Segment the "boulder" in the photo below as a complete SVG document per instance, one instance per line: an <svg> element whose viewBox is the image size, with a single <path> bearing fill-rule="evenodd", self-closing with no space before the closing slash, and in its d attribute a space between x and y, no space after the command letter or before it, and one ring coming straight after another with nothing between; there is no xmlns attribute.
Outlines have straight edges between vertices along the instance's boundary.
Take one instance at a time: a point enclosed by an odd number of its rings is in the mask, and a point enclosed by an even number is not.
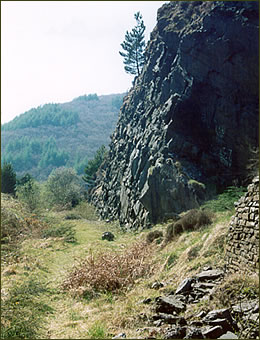
<svg viewBox="0 0 260 340"><path fill-rule="evenodd" d="M219 337L218 339L238 339L238 336L232 332L230 331L227 332Z"/></svg>
<svg viewBox="0 0 260 340"><path fill-rule="evenodd" d="M114 339L121 339L126 338L126 334L124 333L119 333L119 334L111 338Z"/></svg>
<svg viewBox="0 0 260 340"><path fill-rule="evenodd" d="M206 281L215 280L220 278L223 277L224 273L222 270L218 269L213 269L211 270L203 271L200 273L196 275L197 280L202 281Z"/></svg>
<svg viewBox="0 0 260 340"><path fill-rule="evenodd" d="M185 337L186 333L186 328L184 327L175 327L168 330L166 331L164 335L163 339L183 339Z"/></svg>
<svg viewBox="0 0 260 340"><path fill-rule="evenodd" d="M222 335L224 333L222 327L220 326L214 326L216 327L212 327L207 329L202 332L203 336L206 338L215 339Z"/></svg>
<svg viewBox="0 0 260 340"><path fill-rule="evenodd" d="M189 327L186 333L186 337L185 335L184 339L204 339L204 337L200 328L193 327Z"/></svg>
<svg viewBox="0 0 260 340"><path fill-rule="evenodd" d="M160 297L156 298L156 304L155 309L157 313L161 313L172 314L175 312L178 313L182 312L186 309L186 305L184 303L177 299L171 296L167 297Z"/></svg>
<svg viewBox="0 0 260 340"><path fill-rule="evenodd" d="M195 279L190 278L187 278L183 280L177 288L175 294L176 292L176 296L177 294L181 294L189 292L191 290L191 286L194 280Z"/></svg>
<svg viewBox="0 0 260 340"><path fill-rule="evenodd" d="M113 241L115 236L114 235L113 233L109 232L104 232L102 235L102 240L104 240Z"/></svg>

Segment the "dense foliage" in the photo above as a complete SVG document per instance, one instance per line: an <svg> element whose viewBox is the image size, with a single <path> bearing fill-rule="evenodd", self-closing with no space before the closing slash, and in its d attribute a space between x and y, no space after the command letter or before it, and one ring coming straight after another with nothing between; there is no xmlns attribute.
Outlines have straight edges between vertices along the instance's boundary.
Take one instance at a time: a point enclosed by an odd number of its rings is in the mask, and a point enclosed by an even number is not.
<svg viewBox="0 0 260 340"><path fill-rule="evenodd" d="M2 128L4 130L15 130L23 128L32 127L36 127L46 125L60 126L67 127L79 122L79 116L77 112L70 111L63 108L58 104L45 104L45 105L34 108L15 118L10 122L3 125Z"/></svg>
<svg viewBox="0 0 260 340"><path fill-rule="evenodd" d="M118 52L124 58L125 70L128 73L140 76L140 74L143 66L145 62L145 58L144 51L145 43L144 36L145 26L143 21L140 12L137 12L134 16L136 20L137 24L132 30L131 32L126 31L125 37L125 41L121 45L121 46L125 52Z"/></svg>
<svg viewBox="0 0 260 340"><path fill-rule="evenodd" d="M61 167L54 170L50 175L46 183L46 190L47 196L51 205L58 205L62 207L70 208L76 206L84 196L84 190L83 186L82 181L77 175L74 169L70 168Z"/></svg>
<svg viewBox="0 0 260 340"><path fill-rule="evenodd" d="M82 178L87 183L89 187L92 187L95 183L97 172L105 157L107 152L105 147L103 144L97 151L94 158L90 160L84 170L85 174Z"/></svg>
<svg viewBox="0 0 260 340"><path fill-rule="evenodd" d="M1 169L1 192L5 193L14 194L15 194L16 182L16 174L11 163L4 162L3 166Z"/></svg>
<svg viewBox="0 0 260 340"><path fill-rule="evenodd" d="M4 161L12 164L14 169L19 177L23 176L28 172L35 178L41 181L46 180L53 169L60 166L73 167L79 175L83 174L88 161L94 157L96 152L100 146L109 144L109 137L114 129L116 124L119 110L122 104L124 94L119 94L103 96L97 96L95 93L78 97L67 103L59 104L47 104L41 107L29 111L17 117L9 123L2 125L1 145L2 159L2 166ZM73 120L71 116L79 118Z"/></svg>
<svg viewBox="0 0 260 340"><path fill-rule="evenodd" d="M24 171L28 171L34 167L45 168L49 166L53 166L57 167L65 165L69 159L69 155L66 151L58 149L55 139L52 137L48 138L45 142L41 142L41 140L37 138L31 138L27 136L20 138L15 138L8 143L5 151L3 155L3 160L7 162L12 163L15 169L20 172Z"/></svg>

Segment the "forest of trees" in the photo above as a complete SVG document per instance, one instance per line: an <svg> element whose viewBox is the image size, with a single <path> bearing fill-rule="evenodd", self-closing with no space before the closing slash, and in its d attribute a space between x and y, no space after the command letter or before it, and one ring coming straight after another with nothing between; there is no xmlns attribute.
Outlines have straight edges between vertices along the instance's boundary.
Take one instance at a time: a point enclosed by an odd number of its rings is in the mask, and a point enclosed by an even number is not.
<svg viewBox="0 0 260 340"><path fill-rule="evenodd" d="M95 152L103 145L107 146L110 141L110 137L115 127L118 118L118 114L123 100L124 94L119 94L103 96L97 96L97 94L90 94L77 97L70 102L61 104L47 104L30 110L18 116L10 122L2 125L1 144L2 159L1 164L5 162L11 163L18 176L22 176L28 172L38 180L46 180L53 169L64 166L74 168L78 175L82 175L88 162L95 156Z"/></svg>
<svg viewBox="0 0 260 340"><path fill-rule="evenodd" d="M77 112L69 111L64 109L61 105L57 104L45 104L45 105L34 108L15 118L11 122L7 123L2 126L2 130L14 130L31 127L37 127L45 125L61 126L66 127L70 126L79 122L79 116Z"/></svg>

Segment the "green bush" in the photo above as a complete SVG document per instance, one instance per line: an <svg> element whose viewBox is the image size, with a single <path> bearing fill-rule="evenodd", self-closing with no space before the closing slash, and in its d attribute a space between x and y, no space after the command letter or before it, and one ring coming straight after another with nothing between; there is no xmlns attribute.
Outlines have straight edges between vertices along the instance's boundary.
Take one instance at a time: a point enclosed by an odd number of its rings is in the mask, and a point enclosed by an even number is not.
<svg viewBox="0 0 260 340"><path fill-rule="evenodd" d="M15 194L16 182L16 174L11 163L4 162L3 167L1 167L1 192L6 193L12 194L13 195Z"/></svg>
<svg viewBox="0 0 260 340"><path fill-rule="evenodd" d="M39 207L40 203L39 199L40 195L40 188L38 184L32 179L30 179L22 185L18 185L16 191L18 199L26 204L30 210L30 211L34 211L35 209Z"/></svg>
<svg viewBox="0 0 260 340"><path fill-rule="evenodd" d="M53 309L49 306L41 301L40 298L41 294L49 291L48 287L40 281L36 281L36 279L31 277L26 281L21 284L15 284L9 292L9 295L7 299L3 299L1 303L1 338L6 339L10 338L33 339L40 338L39 332L42 327L43 317L48 313L52 313Z"/></svg>
<svg viewBox="0 0 260 340"><path fill-rule="evenodd" d="M205 210L201 210L193 209L188 212L176 222L169 225L168 226L166 230L166 234L164 240L164 245L168 243L173 240L176 236L184 232L185 231L189 231L196 230L202 226L208 225L212 223L212 218L213 216L211 212Z"/></svg>
<svg viewBox="0 0 260 340"><path fill-rule="evenodd" d="M64 224L64 225L57 226L53 226L42 231L42 236L43 238L56 237L60 237L64 238L64 242L69 243L76 243L75 232L72 225L68 224Z"/></svg>
<svg viewBox="0 0 260 340"><path fill-rule="evenodd" d="M97 321L92 326L88 331L88 338L91 339L105 339L107 335L107 331L105 327L103 326L101 322Z"/></svg>
<svg viewBox="0 0 260 340"><path fill-rule="evenodd" d="M84 192L83 185L81 179L77 175L74 169L70 168L61 167L54 170L50 175L46 183L46 193L47 197L46 198L51 206L55 205L63 209L68 209L77 205L84 197Z"/></svg>
<svg viewBox="0 0 260 340"><path fill-rule="evenodd" d="M214 212L222 212L228 210L232 211L234 208L234 202L238 200L241 196L243 196L246 191L246 188L242 187L229 186L222 194L218 195L216 199L211 200L205 203L202 207L203 208L208 209Z"/></svg>

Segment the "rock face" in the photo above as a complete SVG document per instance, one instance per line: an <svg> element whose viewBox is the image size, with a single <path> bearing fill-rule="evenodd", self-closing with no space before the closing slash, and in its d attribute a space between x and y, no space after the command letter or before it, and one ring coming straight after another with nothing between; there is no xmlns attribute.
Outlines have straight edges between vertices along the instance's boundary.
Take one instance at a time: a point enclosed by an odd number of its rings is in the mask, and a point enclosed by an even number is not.
<svg viewBox="0 0 260 340"><path fill-rule="evenodd" d="M124 99L116 129L112 137L108 159L101 169L97 185L92 194L92 201L96 206L102 218L118 219L126 229L137 229L166 219L175 217L177 213L197 207L214 186L217 190L244 178L251 151L258 145L258 2L229 2L173 1L159 8L157 17L158 23L151 35L146 52L147 62L140 76L136 79L133 87Z"/></svg>

